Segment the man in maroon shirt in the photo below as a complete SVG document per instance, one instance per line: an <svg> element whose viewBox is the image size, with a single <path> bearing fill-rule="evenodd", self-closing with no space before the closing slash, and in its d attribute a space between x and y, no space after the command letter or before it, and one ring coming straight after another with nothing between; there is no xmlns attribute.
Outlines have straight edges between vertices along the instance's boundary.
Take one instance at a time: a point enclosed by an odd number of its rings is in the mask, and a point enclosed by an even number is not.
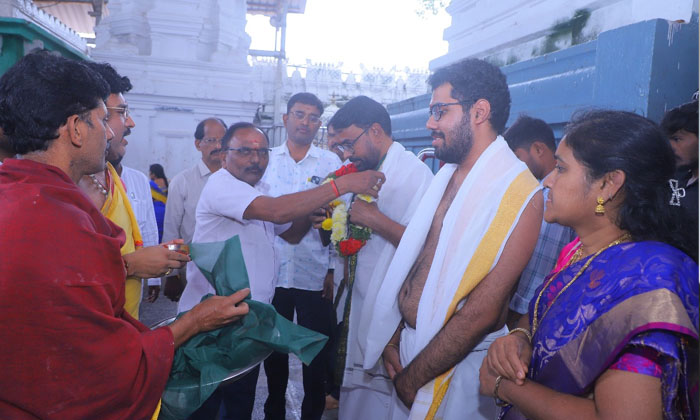
<svg viewBox="0 0 700 420"><path fill-rule="evenodd" d="M214 329L239 318L249 311L245 303L238 304L249 292L244 290L227 297L213 297L198 305L170 326L151 331L124 312L124 287L126 275L135 271L121 258L120 249L125 240L124 231L104 217L76 185L78 178L104 169L107 144L113 135L106 123L107 112L104 102L109 93L106 82L81 63L43 52L26 55L0 79L0 124L12 147L23 159L6 159L0 169L0 341L0 418L131 419L151 418L155 413L171 367L174 349L198 332ZM135 273L142 277L151 277L150 272Z"/></svg>

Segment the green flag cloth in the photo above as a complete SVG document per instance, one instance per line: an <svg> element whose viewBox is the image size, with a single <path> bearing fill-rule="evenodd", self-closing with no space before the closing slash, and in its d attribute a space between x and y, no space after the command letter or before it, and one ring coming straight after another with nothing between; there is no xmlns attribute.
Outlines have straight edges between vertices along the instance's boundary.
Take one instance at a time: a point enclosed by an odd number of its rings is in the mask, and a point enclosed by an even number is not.
<svg viewBox="0 0 700 420"><path fill-rule="evenodd" d="M176 350L170 376L162 397L162 403L159 419L166 420L185 419L199 407L232 372L252 367L264 360L273 351L296 354L307 366L324 346L327 340L326 336L297 325L280 316L272 306L246 298L250 312L239 321L222 328L196 335ZM238 235L224 242L190 244L190 256L202 273L216 290L216 294L224 296L250 286ZM202 300L212 296L207 294Z"/></svg>

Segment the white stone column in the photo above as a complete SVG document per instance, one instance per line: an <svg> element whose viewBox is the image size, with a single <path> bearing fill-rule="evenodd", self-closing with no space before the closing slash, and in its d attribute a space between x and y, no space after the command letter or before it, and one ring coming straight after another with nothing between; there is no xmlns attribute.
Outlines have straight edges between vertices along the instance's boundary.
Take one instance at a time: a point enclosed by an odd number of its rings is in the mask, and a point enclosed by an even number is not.
<svg viewBox="0 0 700 420"><path fill-rule="evenodd" d="M133 113L136 125L131 134L124 163L146 173L151 163L162 163L170 177L196 162L200 157L193 144L193 135L196 124L203 119L213 116L221 118L228 124L240 121L252 121L257 107L262 101L262 85L255 82L247 58L250 37L245 33L246 11L246 0L110 0L110 15L97 28L97 46L92 53L94 60L109 62L122 74L129 77L134 87L126 96Z"/></svg>

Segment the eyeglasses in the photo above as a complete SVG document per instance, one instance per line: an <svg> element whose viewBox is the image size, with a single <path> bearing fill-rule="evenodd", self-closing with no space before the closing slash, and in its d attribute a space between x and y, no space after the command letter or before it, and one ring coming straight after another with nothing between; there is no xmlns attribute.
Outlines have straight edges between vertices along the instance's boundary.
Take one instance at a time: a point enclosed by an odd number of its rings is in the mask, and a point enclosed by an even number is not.
<svg viewBox="0 0 700 420"><path fill-rule="evenodd" d="M220 151L234 151L238 153L242 157L250 157L254 151L259 158L267 157L272 149L268 148L259 148L255 149L246 147L239 148L224 148Z"/></svg>
<svg viewBox="0 0 700 420"><path fill-rule="evenodd" d="M461 105L469 102L467 101L457 101L459 102L447 103L442 103L438 102L430 106L429 111L429 115L433 117L435 121L439 121L446 110L442 109L447 106L454 105Z"/></svg>
<svg viewBox="0 0 700 420"><path fill-rule="evenodd" d="M296 119L300 121L302 121L308 116L309 123L313 124L317 124L321 121L320 116L313 114L307 114L301 111L294 111L290 113Z"/></svg>
<svg viewBox="0 0 700 420"><path fill-rule="evenodd" d="M203 138L205 139L201 139L200 141L209 145L217 143L220 143L221 140L216 138Z"/></svg>
<svg viewBox="0 0 700 420"><path fill-rule="evenodd" d="M119 107L106 107L107 110L112 110L116 111L116 113L122 116L127 120L130 116L130 112L128 106L121 106Z"/></svg>
<svg viewBox="0 0 700 420"><path fill-rule="evenodd" d="M341 143L334 145L333 148L338 151L342 154L349 153L353 153L355 144L359 139L361 137L369 130L370 126L363 130L363 132L353 140L349 142L345 141Z"/></svg>

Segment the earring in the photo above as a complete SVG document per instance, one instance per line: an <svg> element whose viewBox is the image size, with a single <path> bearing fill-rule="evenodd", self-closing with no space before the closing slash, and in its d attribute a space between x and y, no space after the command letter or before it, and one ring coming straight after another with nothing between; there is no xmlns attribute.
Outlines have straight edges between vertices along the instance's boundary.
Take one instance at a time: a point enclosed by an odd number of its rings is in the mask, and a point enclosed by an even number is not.
<svg viewBox="0 0 700 420"><path fill-rule="evenodd" d="M598 215L605 215L604 200L602 197L598 197L597 200L597 205L595 209L595 214Z"/></svg>

